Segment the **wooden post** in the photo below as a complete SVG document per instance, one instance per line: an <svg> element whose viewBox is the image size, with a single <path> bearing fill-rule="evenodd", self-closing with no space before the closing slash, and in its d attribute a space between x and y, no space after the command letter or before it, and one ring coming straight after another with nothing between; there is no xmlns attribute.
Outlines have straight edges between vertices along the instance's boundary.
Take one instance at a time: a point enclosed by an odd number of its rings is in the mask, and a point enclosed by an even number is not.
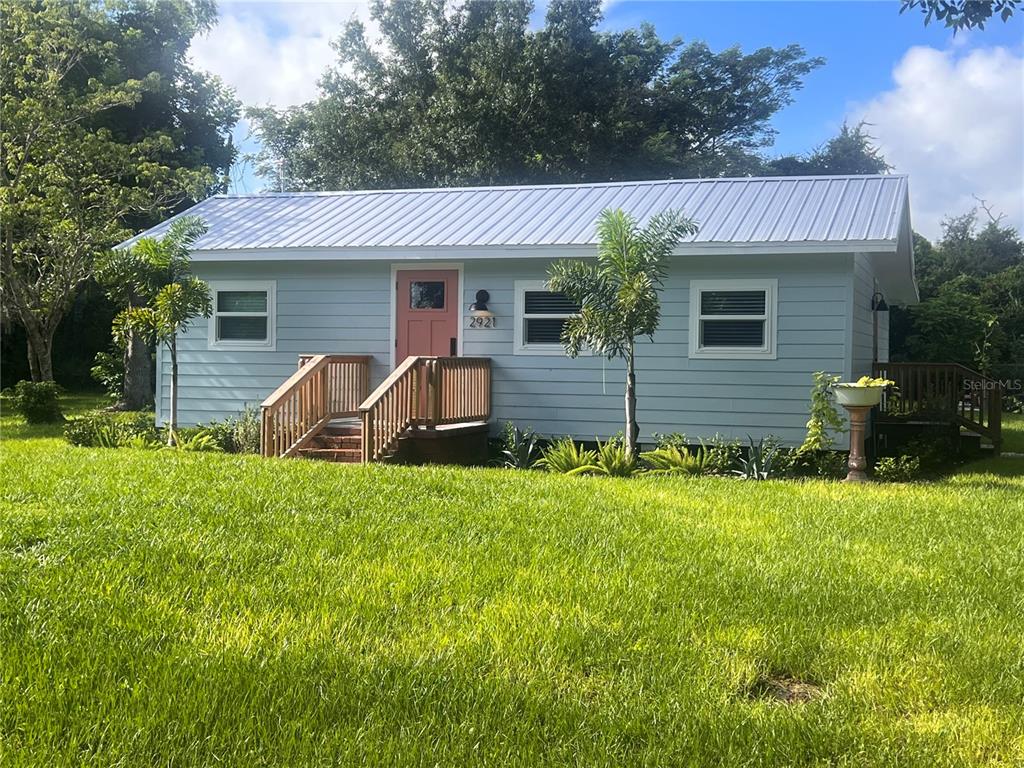
<svg viewBox="0 0 1024 768"><path fill-rule="evenodd" d="M848 462L848 473L845 482L863 482L868 479L865 471L867 464L864 452L864 440L867 415L871 410L873 406L844 406L850 417L850 450Z"/></svg>

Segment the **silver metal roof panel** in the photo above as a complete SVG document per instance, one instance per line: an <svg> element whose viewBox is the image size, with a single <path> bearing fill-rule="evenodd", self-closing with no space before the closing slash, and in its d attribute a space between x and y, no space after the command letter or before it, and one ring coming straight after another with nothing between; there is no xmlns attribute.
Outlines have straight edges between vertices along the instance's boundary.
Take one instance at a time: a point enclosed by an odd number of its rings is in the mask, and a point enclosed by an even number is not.
<svg viewBox="0 0 1024 768"><path fill-rule="evenodd" d="M726 244L896 242L907 203L907 177L899 175L668 180L531 186L218 195L203 201L181 214L203 217L209 230L196 244L196 251L272 249L528 246L588 245L596 242L595 221L604 208L622 208L644 222L662 210L675 208L694 219L700 228L687 242ZM121 244L127 247L143 236L158 236L167 230L167 221Z"/></svg>

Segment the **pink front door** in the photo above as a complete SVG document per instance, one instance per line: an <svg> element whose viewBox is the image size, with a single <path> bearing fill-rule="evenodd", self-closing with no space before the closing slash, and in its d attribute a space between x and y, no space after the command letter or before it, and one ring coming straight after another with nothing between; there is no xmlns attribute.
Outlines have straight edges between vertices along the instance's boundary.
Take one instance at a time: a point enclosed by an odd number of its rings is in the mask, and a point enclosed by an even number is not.
<svg viewBox="0 0 1024 768"><path fill-rule="evenodd" d="M397 274L396 352L395 359L396 366L410 355L439 356L456 356L460 311L457 270L400 270Z"/></svg>

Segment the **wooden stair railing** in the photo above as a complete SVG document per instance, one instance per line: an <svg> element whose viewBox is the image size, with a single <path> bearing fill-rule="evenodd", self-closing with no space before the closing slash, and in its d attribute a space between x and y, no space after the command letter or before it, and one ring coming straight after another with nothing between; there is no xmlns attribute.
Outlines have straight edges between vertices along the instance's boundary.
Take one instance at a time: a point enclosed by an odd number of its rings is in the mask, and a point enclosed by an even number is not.
<svg viewBox="0 0 1024 768"><path fill-rule="evenodd" d="M409 356L366 399L359 407L362 419L362 462L381 460L394 449L401 435L411 428L429 428L460 423L485 422L489 420L491 409L491 371L489 358Z"/></svg>
<svg viewBox="0 0 1024 768"><path fill-rule="evenodd" d="M901 362L897 363L874 363L873 376L894 380L897 391L894 395L885 395L879 408L883 416L907 417L917 415L927 419L928 415L949 417L958 424L989 438L998 454L1001 446L1002 418L1002 390L1001 383L967 367L953 363L923 363Z"/></svg>
<svg viewBox="0 0 1024 768"><path fill-rule="evenodd" d="M332 419L359 414L359 405L368 392L370 355L300 355L298 370L261 404L261 455L268 457L282 457L293 456L304 446Z"/></svg>

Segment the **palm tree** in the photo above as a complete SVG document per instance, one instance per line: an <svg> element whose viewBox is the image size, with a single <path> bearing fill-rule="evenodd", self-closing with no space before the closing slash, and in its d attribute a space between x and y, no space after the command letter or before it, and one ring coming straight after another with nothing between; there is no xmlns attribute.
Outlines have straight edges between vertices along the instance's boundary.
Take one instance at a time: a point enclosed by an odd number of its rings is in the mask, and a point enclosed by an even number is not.
<svg viewBox="0 0 1024 768"><path fill-rule="evenodd" d="M130 259L147 267L147 272L158 287L147 306L126 307L114 320L113 331L116 342L124 344L134 332L164 346L169 350L171 365L170 409L168 424L168 445L174 445L176 441L178 376L177 335L187 330L191 320L198 316L209 317L212 311L209 286L191 273L190 252L193 243L206 232L206 225L197 217L186 217L173 222L162 239L142 238L131 248Z"/></svg>
<svg viewBox="0 0 1024 768"><path fill-rule="evenodd" d="M635 372L636 340L643 336L652 337L660 322L660 291L667 273L667 259L681 239L698 231L696 224L677 211L666 211L654 216L644 228L629 214L621 210L607 209L599 216L597 227L599 240L597 261L565 260L554 263L549 270L548 283L551 290L563 293L581 307L579 313L566 321L562 333L562 343L568 354L575 358L585 346L609 359L623 357L626 367L625 411L626 449L632 457L636 455L639 433L636 417L636 387Z"/></svg>

